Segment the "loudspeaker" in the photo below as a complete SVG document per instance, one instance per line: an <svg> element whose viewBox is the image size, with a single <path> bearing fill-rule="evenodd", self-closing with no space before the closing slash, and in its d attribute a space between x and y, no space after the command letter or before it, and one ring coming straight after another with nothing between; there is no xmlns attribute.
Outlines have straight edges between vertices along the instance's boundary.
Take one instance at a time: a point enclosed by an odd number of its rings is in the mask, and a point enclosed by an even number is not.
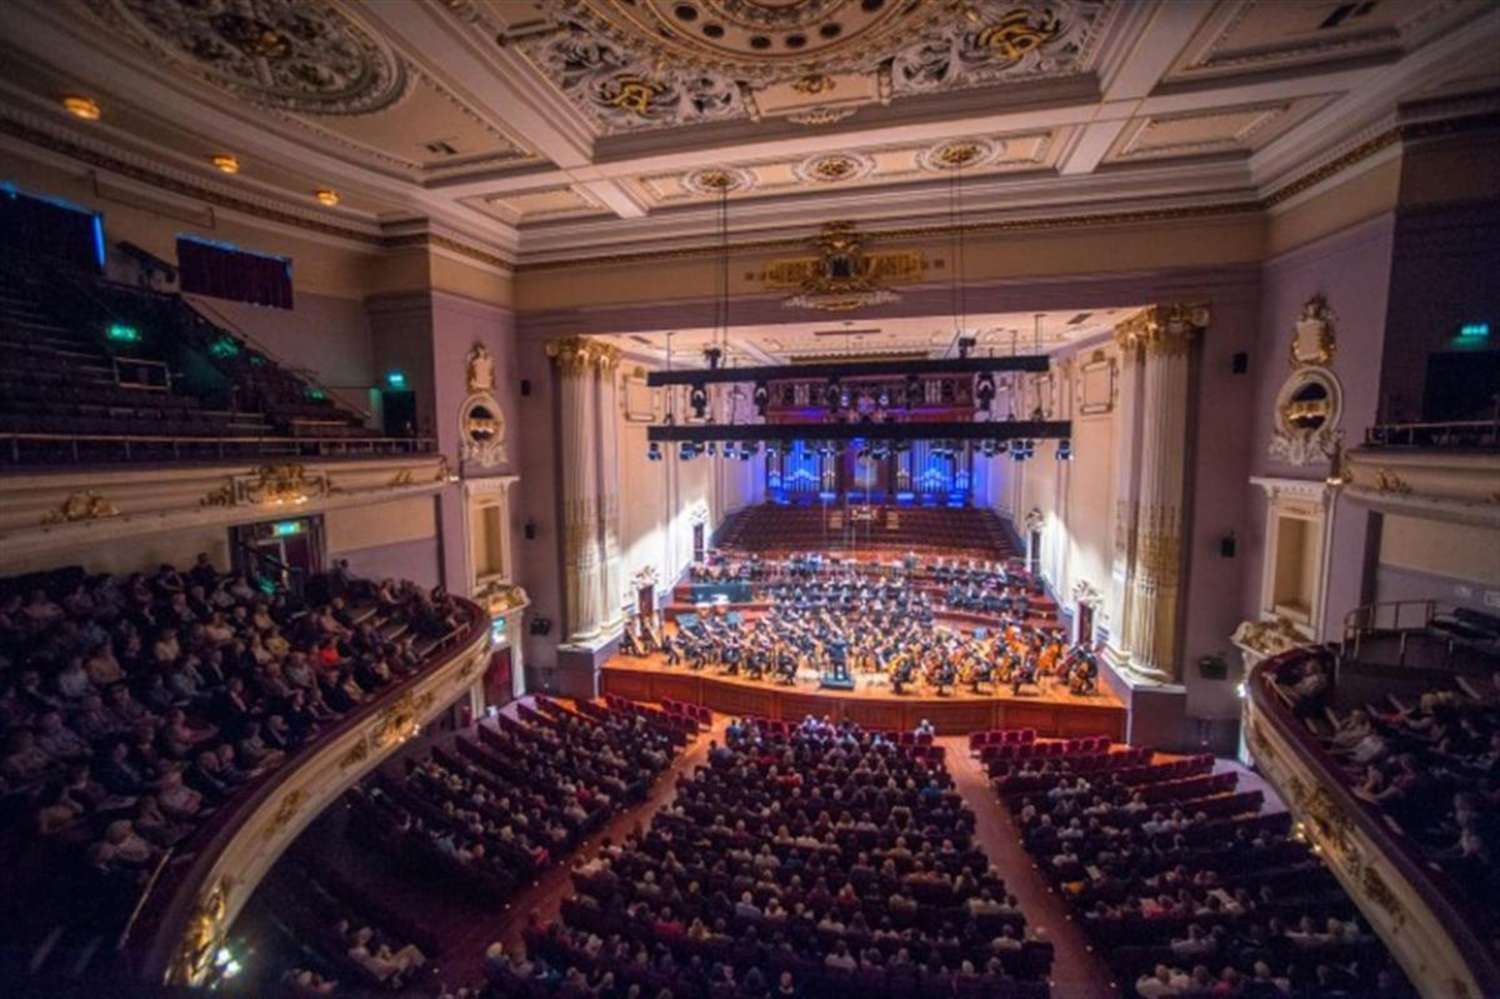
<svg viewBox="0 0 1500 999"><path fill-rule="evenodd" d="M1220 553L1223 558L1234 558L1236 554L1236 539L1232 531L1220 540Z"/></svg>
<svg viewBox="0 0 1500 999"><path fill-rule="evenodd" d="M521 379L520 384L520 395L527 398L531 393L531 383L529 379Z"/></svg>
<svg viewBox="0 0 1500 999"><path fill-rule="evenodd" d="M534 520L527 520L523 526L523 533L526 540L535 540L538 532L538 526Z"/></svg>
<svg viewBox="0 0 1500 999"><path fill-rule="evenodd" d="M537 617L532 619L529 630L531 635L536 636L545 636L549 634L551 629L551 622L549 618L541 617Z"/></svg>
<svg viewBox="0 0 1500 999"><path fill-rule="evenodd" d="M1235 374L1245 374L1248 370L1248 353L1242 351L1234 354L1232 358L1232 372Z"/></svg>

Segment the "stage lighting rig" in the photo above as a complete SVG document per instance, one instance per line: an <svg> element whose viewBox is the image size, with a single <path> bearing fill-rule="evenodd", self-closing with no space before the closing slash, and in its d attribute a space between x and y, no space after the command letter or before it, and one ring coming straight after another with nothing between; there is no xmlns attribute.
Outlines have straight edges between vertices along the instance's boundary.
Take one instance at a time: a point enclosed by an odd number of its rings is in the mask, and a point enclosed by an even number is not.
<svg viewBox="0 0 1500 999"><path fill-rule="evenodd" d="M690 388L689 395L689 402L695 417L701 420L706 418L708 406L708 394L705 384L697 383Z"/></svg>
<svg viewBox="0 0 1500 999"><path fill-rule="evenodd" d="M758 415L764 417L769 401L770 394L769 389L766 383L762 381L755 384L752 394L752 401L756 409Z"/></svg>
<svg viewBox="0 0 1500 999"><path fill-rule="evenodd" d="M1070 438L1063 438L1058 443L1055 455L1056 460L1061 461L1071 461L1073 457L1072 443Z"/></svg>
<svg viewBox="0 0 1500 999"><path fill-rule="evenodd" d="M996 382L993 372L984 372L977 376L975 383L975 395L981 411L986 412L991 411L993 401L996 395Z"/></svg>

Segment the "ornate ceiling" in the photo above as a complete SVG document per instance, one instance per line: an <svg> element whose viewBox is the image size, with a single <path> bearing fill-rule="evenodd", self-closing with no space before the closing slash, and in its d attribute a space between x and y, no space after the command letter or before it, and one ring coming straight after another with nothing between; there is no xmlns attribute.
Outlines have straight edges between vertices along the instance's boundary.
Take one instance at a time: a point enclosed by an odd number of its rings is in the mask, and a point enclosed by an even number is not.
<svg viewBox="0 0 1500 999"><path fill-rule="evenodd" d="M888 105L911 97L988 86L1006 81L1081 74L1090 69L1103 26L1120 0L968 0L567 0L553 5L545 29L529 29L514 40L527 59L606 133L775 116L811 124L829 124L868 104Z"/></svg>
<svg viewBox="0 0 1500 999"><path fill-rule="evenodd" d="M226 211L270 211L278 221L377 240L425 224L510 263L702 246L713 234L719 198L728 197L737 238L794 239L831 217L855 220L867 231L940 229L950 219L956 182L973 224L1153 211L1204 211L1274 205L1361 150L1379 151L1377 137L1420 117L1495 111L1500 99L1492 52L1500 38L1500 6L1482 0L597 0L10 0L0 5L0 140L10 151L155 186ZM105 113L84 124L61 113L61 96L91 95ZM213 170L211 155L231 152L243 168L231 178ZM312 191L330 186L344 195L336 207L317 204Z"/></svg>

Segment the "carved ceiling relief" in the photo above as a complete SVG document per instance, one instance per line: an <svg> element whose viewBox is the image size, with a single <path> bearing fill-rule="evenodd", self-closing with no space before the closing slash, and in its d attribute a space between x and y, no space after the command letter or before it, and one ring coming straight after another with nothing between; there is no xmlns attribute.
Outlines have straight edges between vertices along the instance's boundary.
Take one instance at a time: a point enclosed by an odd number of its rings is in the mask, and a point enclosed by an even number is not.
<svg viewBox="0 0 1500 999"><path fill-rule="evenodd" d="M1300 466L1333 459L1341 447L1342 431L1338 426L1342 413L1342 387L1330 367L1336 348L1335 315L1324 297L1319 293L1304 304L1290 343L1289 358L1293 371L1279 391L1275 405L1275 425L1268 449L1269 455L1290 464Z"/></svg>
<svg viewBox="0 0 1500 999"><path fill-rule="evenodd" d="M1089 67L1099 30L1116 5L1112 0L979 0L964 4L943 0L916 4L892 2L718 0L618 2L614 0L561 0L552 12L553 31L534 31L514 40L498 31L499 44L515 46L607 131L617 132L777 114L813 125L845 117L862 103L883 103L915 95L983 86L1014 78L1043 78L1085 72ZM457 12L470 21L482 16L473 5L459 4Z"/></svg>
<svg viewBox="0 0 1500 999"><path fill-rule="evenodd" d="M317 4L296 0L86 0L94 13L126 38L187 73L264 107L323 114L362 114L382 110L405 95L411 78L397 55L337 4Z"/></svg>

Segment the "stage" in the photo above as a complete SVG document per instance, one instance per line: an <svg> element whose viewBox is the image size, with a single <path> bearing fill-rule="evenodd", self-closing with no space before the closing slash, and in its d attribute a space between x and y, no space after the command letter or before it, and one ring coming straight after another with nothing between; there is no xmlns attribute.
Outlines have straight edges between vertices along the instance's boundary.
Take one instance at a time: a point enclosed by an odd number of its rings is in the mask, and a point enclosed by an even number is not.
<svg viewBox="0 0 1500 999"><path fill-rule="evenodd" d="M1123 742L1126 731L1126 709L1107 688L1088 696L1077 696L1061 691L1011 693L1009 688L997 693L976 695L963 688L945 696L912 693L898 696L886 688L871 685L871 678L859 676L856 691L819 690L815 679L802 677L794 687L770 682L720 675L712 668L696 672L684 666L668 667L660 654L642 658L615 655L603 666L600 676L600 692L645 701L675 700L701 705L722 713L796 721L808 714L851 720L864 727L910 731L923 719L930 720L942 735L960 735L992 729L1031 728L1044 737L1107 735Z"/></svg>

